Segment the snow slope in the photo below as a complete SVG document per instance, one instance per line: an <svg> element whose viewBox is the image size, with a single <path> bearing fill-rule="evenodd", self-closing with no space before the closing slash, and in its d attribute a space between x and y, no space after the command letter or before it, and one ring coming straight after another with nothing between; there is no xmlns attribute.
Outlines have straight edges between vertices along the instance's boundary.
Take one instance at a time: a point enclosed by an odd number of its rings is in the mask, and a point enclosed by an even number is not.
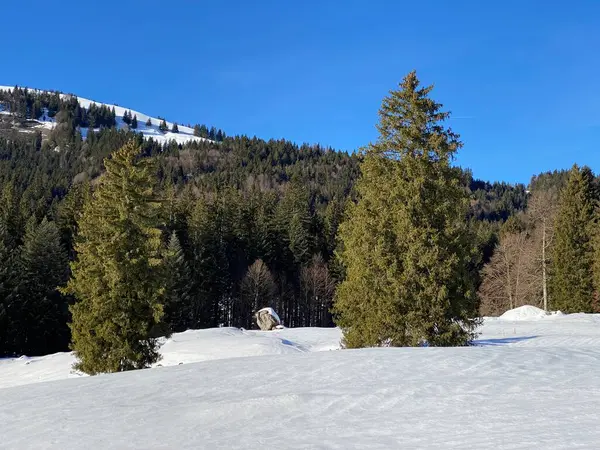
<svg viewBox="0 0 600 450"><path fill-rule="evenodd" d="M191 141L201 141L206 139L194 136L192 128L178 125L179 133L171 133L173 132L162 133L159 129L161 120L131 109L115 105L98 102L84 98L78 97L79 104L84 108L88 109L93 102L98 106L104 105L110 108L114 107L117 118L117 126L122 129L125 125L122 119L126 111L130 111L132 115L137 115L138 123L138 127L135 131L143 134L146 139L151 138L160 143L166 143L174 140L179 144L184 144ZM52 126L51 118L43 121L41 117L39 122L47 128ZM15 86L0 86L0 90L13 90ZM170 131L174 123L166 121L167 125ZM82 129L82 134L84 138L87 133L87 129ZM146 126L147 119L151 120L151 126ZM61 98L65 98L69 96L68 94L61 94ZM34 88L30 90L36 91Z"/></svg>
<svg viewBox="0 0 600 450"><path fill-rule="evenodd" d="M269 332L242 330L235 328L216 328L204 330L192 330L174 334L171 338L164 341L161 348L162 359L156 366L170 366L219 359L254 356L296 354L300 352L325 351L339 349L341 336L339 329L332 328L286 329ZM75 359L71 353L58 353L40 357L0 358L0 388L71 378L78 378L84 375L71 369Z"/></svg>
<svg viewBox="0 0 600 450"><path fill-rule="evenodd" d="M35 448L254 449L298 449L303 448L360 449L555 449L598 448L600 412L600 315L573 314L536 317L529 320L485 319L478 348L399 348L332 351L339 341L339 330L304 328L262 333L230 329L194 331L178 334L162 348L166 360L185 362L211 358L204 362L110 375L72 379L0 389L0 448ZM18 375L0 363L0 380Z"/></svg>

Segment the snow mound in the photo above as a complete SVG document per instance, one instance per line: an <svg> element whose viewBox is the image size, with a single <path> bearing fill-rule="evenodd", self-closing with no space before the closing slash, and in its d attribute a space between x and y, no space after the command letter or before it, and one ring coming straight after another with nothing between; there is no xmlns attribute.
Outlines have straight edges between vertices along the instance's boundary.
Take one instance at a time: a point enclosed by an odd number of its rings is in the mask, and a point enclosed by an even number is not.
<svg viewBox="0 0 600 450"><path fill-rule="evenodd" d="M525 305L520 307L507 311L499 317L500 319L512 321L520 321L541 319L548 315L544 310L534 306L529 305Z"/></svg>

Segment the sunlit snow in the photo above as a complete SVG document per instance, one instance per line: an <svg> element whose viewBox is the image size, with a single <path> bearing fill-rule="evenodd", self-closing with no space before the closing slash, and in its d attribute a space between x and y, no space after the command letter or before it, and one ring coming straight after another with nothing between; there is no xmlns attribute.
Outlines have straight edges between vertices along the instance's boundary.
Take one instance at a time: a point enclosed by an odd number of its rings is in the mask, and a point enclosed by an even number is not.
<svg viewBox="0 0 600 450"><path fill-rule="evenodd" d="M402 348L339 350L340 330L308 328L262 332L225 328L178 333L164 343L162 365L171 366L126 373L88 377L70 374L71 354L0 361L0 428L0 448L238 449L330 448L335 449L552 449L597 448L600 437L600 379L600 314L546 315L529 307L498 318L486 318L475 348ZM39 381L70 377L74 378L50 382Z"/></svg>

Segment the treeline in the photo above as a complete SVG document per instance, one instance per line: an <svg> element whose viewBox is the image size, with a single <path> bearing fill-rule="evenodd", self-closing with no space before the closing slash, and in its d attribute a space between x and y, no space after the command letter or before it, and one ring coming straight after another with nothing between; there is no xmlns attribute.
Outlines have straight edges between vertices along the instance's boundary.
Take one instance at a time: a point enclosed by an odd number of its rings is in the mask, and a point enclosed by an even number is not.
<svg viewBox="0 0 600 450"><path fill-rule="evenodd" d="M174 330L227 325L251 327L251 311L258 305L271 304L290 325L333 325L329 312L335 271L332 260L337 225L341 219L346 193L350 191L357 168L357 158L313 146L296 146L290 143L236 138L220 144L204 142L185 147L172 143L163 146L131 132L109 128L89 132L85 141L73 128L57 126L44 141L41 134L29 135L16 132L0 140L0 182L7 193L0 222L6 234L5 257L0 262L0 285L7 289L0 299L0 351L2 355L27 354L32 355L67 350L70 316L68 307L74 300L70 295L59 293L55 288L64 284L69 273L68 261L74 259L78 221L86 199L95 188L105 170L104 160L128 142L134 142L143 158L155 161L156 169L152 176L158 195L168 212L160 224L161 242L179 256L176 265L181 271L176 281L182 290L176 312L170 312L169 328ZM35 286L23 261L38 228L53 251L40 250L41 265L61 276L43 276L39 296L27 290ZM311 180L316 170L328 179L322 186ZM46 300L55 307L52 321L42 305ZM243 165L234 163L248 157L255 150L260 155ZM42 341L35 336L47 336Z"/></svg>
<svg viewBox="0 0 600 450"><path fill-rule="evenodd" d="M358 178L364 177L366 154L348 154L320 146L221 134L222 142L205 141L179 145L173 141L163 146L132 131L118 130L110 124L88 132L85 140L79 132L80 110L74 98L56 103L56 126L46 137L15 132L0 140L0 181L4 194L0 220L4 243L0 274L0 355L39 354L66 350L74 329L67 326L82 295L76 288L56 290L74 277L84 249L83 235L94 235L103 217L112 217L110 202L93 199L107 195L120 201L138 195L119 191L115 176L105 172L116 157L121 175L151 185L150 223L140 216L138 225L115 222L111 231L119 230L118 239L104 233L102 238L115 244L106 251L114 252L113 272L106 274L122 296L132 295L132 306L141 294L134 282L127 282L133 293L121 284L134 272L144 284L143 272L125 270L132 254L127 245L138 237L124 238L126 231L155 237L145 261L162 285L152 285L158 294L156 308L144 311L146 335L134 335L151 346L157 336L192 328L223 326L252 327L252 312L261 307L273 306L288 326L332 326L336 320L331 313L339 283L349 278L347 259L335 257L349 249L338 229L348 207L365 195L353 188ZM498 241L500 224L525 208L528 198L523 186L475 181L469 172L455 168L448 172L433 170L434 174L446 173L464 207L463 214L447 211L456 220L464 220L469 243L463 277L476 291L481 281L481 269L489 260ZM397 198L389 186L390 179L402 179L402 173L390 174L375 181L379 195L389 195L388 201ZM374 238L390 238L383 228L368 230ZM89 303L100 311L110 303L113 299ZM415 193L431 189L414 184ZM41 278L32 267L44 267ZM359 299L358 289L350 289L354 299ZM82 222L90 226L88 233L81 230ZM434 203L425 202L423 208L436 208ZM438 342L458 342L452 337ZM425 229L428 215L421 216ZM95 248L105 245L97 239ZM443 223L445 214L436 216Z"/></svg>
<svg viewBox="0 0 600 450"><path fill-rule="evenodd" d="M580 312L600 312L598 297L600 290L600 229L598 225L598 203L600 199L599 183L589 168L575 165L571 170L544 174L532 180L530 196L526 210L517 214L504 223L501 229L499 242L492 258L483 270L483 282L480 289L483 315L495 315L514 307L530 304L549 310L560 310L567 313Z"/></svg>
<svg viewBox="0 0 600 450"><path fill-rule="evenodd" d="M115 110L104 105L97 106L93 102L89 108L82 108L78 102L77 97L68 95L62 98L59 92L32 91L17 87L11 91L0 91L0 103L8 111L20 118L39 120L46 120L56 117L57 121L68 122L74 127L90 127L95 128L116 126L116 117ZM61 112L62 116L57 117Z"/></svg>

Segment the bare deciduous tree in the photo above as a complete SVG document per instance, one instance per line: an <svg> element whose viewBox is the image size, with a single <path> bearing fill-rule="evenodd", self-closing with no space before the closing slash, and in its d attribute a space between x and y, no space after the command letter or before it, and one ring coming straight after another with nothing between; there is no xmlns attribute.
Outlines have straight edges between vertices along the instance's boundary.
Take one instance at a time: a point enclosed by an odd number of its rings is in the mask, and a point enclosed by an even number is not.
<svg viewBox="0 0 600 450"><path fill-rule="evenodd" d="M335 289L335 282L329 272L327 265L320 254L316 254L313 258L310 265L301 269L301 281L306 309L305 325L309 326L327 326L330 306Z"/></svg>
<svg viewBox="0 0 600 450"><path fill-rule="evenodd" d="M482 315L496 315L513 308L527 304L539 303L539 293L540 285L536 281L536 255L533 238L525 231L503 233L495 252L489 263L485 267L483 271L483 279L480 289Z"/></svg>
<svg viewBox="0 0 600 450"><path fill-rule="evenodd" d="M264 262L259 258L248 268L247 272L242 281L241 288L244 302L247 306L249 321L252 313L257 311L260 307L271 306L276 292L276 287L274 279L270 271Z"/></svg>
<svg viewBox="0 0 600 450"><path fill-rule="evenodd" d="M558 201L558 192L555 190L535 191L529 201L527 215L529 220L535 228L534 238L537 242L538 254L538 260L541 273L541 280L543 296L543 307L546 312L548 309L548 290L547 288L548 274L549 250L552 243L554 232L554 221L557 209Z"/></svg>

